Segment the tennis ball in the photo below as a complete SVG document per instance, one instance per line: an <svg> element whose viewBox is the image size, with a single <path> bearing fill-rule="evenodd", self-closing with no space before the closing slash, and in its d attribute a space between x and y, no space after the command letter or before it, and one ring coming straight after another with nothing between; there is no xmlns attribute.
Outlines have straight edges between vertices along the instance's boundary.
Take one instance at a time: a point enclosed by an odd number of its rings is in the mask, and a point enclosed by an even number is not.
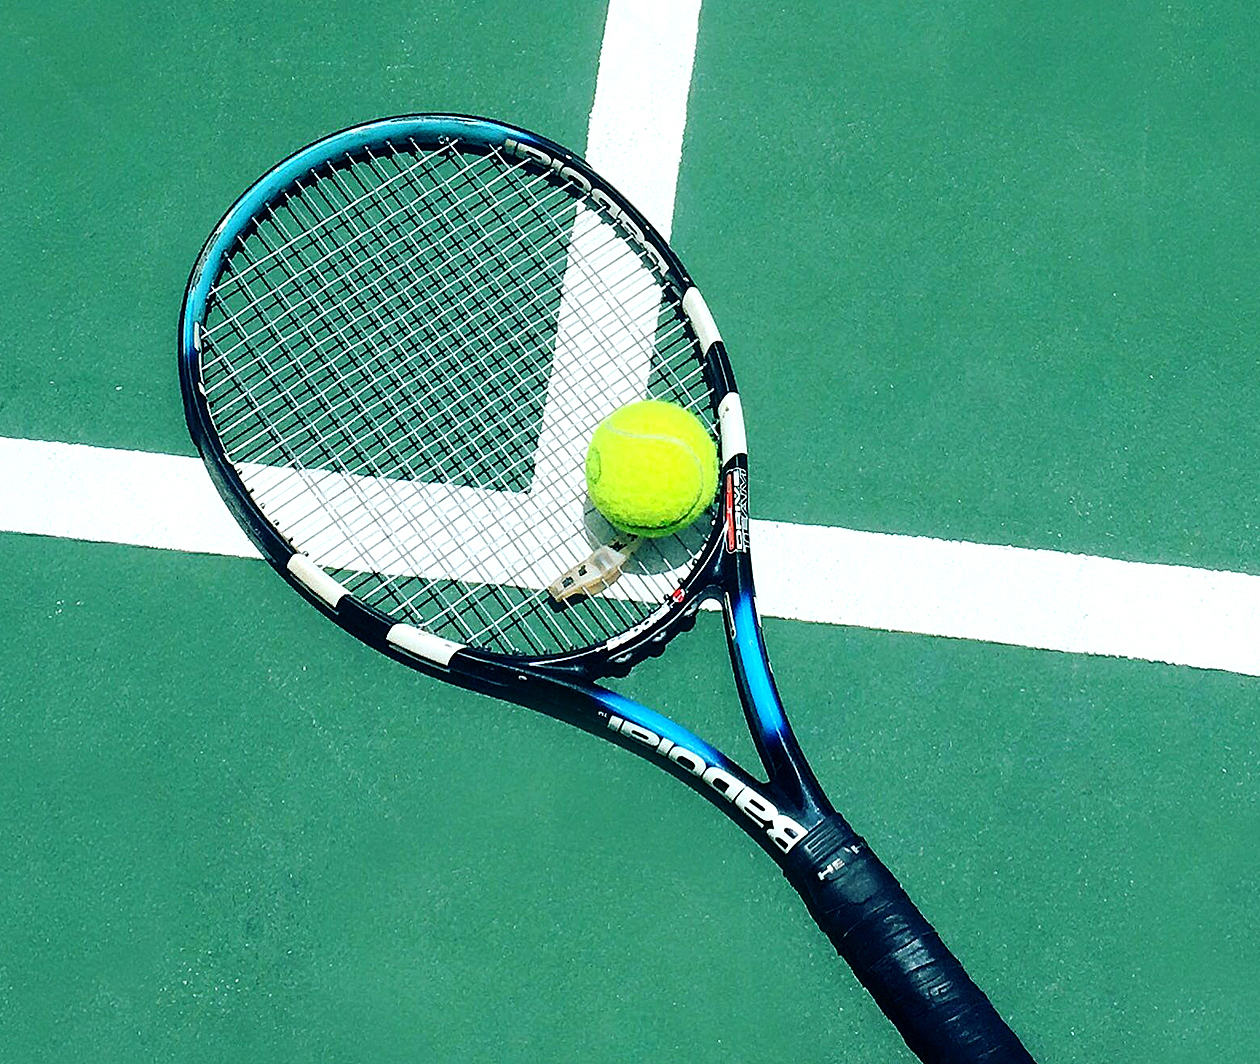
<svg viewBox="0 0 1260 1064"><path fill-rule="evenodd" d="M715 443L697 416L675 403L645 399L619 408L598 425L589 444L585 465L588 493L597 510L617 529L637 536L660 537L685 529L708 507L716 492L719 470Z"/></svg>

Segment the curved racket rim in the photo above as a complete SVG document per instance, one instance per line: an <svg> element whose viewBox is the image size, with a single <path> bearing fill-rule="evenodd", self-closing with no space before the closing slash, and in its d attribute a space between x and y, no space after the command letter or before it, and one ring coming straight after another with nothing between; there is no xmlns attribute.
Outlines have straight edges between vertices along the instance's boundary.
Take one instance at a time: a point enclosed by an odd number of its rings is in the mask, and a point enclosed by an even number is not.
<svg viewBox="0 0 1260 1064"><path fill-rule="evenodd" d="M300 591L304 586L285 569L293 547L258 507L228 455L215 428L203 387L200 328L206 317L209 295L232 243L248 233L255 218L316 167L371 148L402 140L436 148L454 140L491 151L511 139L546 152L610 198L669 267L661 276L679 299L695 285L672 247L631 202L580 157L555 142L523 128L476 115L420 113L378 119L350 126L312 141L266 170L227 209L201 248L189 276L181 306L178 337L180 380L186 419L193 440L225 502L265 556ZM687 574L670 597L659 603L644 621L632 627L629 640L623 631L599 642L550 654L506 654L470 646L469 654L520 668L556 669L568 675L589 679L621 675L693 623L695 611L707 591L722 584L717 572L724 565L723 543L730 514L717 515ZM715 422L721 427L719 403L738 392L721 338L706 348L702 359ZM742 454L724 463L721 474L723 484ZM350 630L357 635L362 618L352 617ZM376 618L384 615L364 605Z"/></svg>

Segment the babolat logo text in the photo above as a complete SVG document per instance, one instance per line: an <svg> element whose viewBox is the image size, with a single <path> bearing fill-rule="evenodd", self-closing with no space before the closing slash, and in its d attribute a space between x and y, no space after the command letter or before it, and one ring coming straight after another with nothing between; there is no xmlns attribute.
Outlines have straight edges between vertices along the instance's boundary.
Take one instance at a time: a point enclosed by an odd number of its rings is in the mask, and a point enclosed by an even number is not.
<svg viewBox="0 0 1260 1064"><path fill-rule="evenodd" d="M726 530L727 549L731 552L748 552L749 546L748 482L746 471L737 467L729 472L725 490Z"/></svg>
<svg viewBox="0 0 1260 1064"><path fill-rule="evenodd" d="M506 154L536 162L576 185L588 194L593 201L627 231L663 274L669 272L669 264L662 253L645 237L640 227L625 213L624 209L611 200L605 192L591 183L584 175L538 148L509 139L504 140L503 149Z"/></svg>
<svg viewBox="0 0 1260 1064"><path fill-rule="evenodd" d="M774 804L721 768L709 765L704 758L687 748L677 745L646 728L611 714L608 723L609 728L654 749L656 753L701 779L720 795L732 803L757 825L765 829L774 845L784 853L790 852L795 845L806 833L806 828L779 812Z"/></svg>

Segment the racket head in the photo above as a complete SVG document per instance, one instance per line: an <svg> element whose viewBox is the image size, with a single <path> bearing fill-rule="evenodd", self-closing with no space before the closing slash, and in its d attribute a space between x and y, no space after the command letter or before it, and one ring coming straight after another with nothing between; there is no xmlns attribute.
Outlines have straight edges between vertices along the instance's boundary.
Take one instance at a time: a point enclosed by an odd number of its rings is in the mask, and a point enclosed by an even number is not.
<svg viewBox="0 0 1260 1064"><path fill-rule="evenodd" d="M746 464L742 418L725 350L703 299L666 241L630 203L580 159L548 139L486 118L412 114L352 127L308 145L264 174L231 207L207 239L188 280L179 333L181 383L189 429L218 489L265 558L297 589L345 629L396 658L431 672L488 660L594 675L620 674L691 624L700 601L739 579L730 557L746 550ZM723 469L717 501L691 528L638 549L610 590L558 607L546 585L615 534L586 500L582 460L594 424L626 401L665 398L692 409L718 441Z"/></svg>

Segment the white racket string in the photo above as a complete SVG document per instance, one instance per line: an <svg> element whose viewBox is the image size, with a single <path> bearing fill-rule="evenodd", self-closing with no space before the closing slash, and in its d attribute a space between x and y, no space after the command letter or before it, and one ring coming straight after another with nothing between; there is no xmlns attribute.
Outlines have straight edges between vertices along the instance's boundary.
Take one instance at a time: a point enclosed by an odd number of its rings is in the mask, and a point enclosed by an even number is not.
<svg viewBox="0 0 1260 1064"><path fill-rule="evenodd" d="M557 608L545 587L612 533L586 505L582 461L593 426L621 403L652 396L684 404L713 428L713 404L694 333L674 293L630 236L577 185L495 150L423 149L408 141L322 163L273 199L230 249L211 291L202 337L203 382L212 419L230 459L258 504L290 542L339 578L360 599L394 617L446 637L501 653L553 655L604 641L644 620L692 568L708 533L705 524L636 552L616 590Z"/></svg>

